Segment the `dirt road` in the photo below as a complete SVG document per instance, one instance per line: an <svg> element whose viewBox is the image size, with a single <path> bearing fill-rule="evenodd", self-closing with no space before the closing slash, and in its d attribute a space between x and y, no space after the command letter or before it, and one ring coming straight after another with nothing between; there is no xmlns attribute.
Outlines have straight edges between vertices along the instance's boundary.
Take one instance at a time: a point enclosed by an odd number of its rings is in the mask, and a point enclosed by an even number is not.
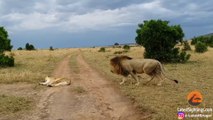
<svg viewBox="0 0 213 120"><path fill-rule="evenodd" d="M39 108L32 117L34 119L39 120L37 119L48 120L140 120L146 118L136 110L128 99L119 94L119 91L112 87L112 86L108 80L102 76L95 70L91 68L83 58L82 55L78 55L76 59L77 59L78 69L79 67L79 73L77 74L71 70L72 68L69 64L70 60L70 56L66 57L63 61L60 62L58 66L53 73L53 76L58 77L63 77L71 79L72 83L70 86L54 87L48 89L42 93L42 96L39 102L38 107Z"/></svg>

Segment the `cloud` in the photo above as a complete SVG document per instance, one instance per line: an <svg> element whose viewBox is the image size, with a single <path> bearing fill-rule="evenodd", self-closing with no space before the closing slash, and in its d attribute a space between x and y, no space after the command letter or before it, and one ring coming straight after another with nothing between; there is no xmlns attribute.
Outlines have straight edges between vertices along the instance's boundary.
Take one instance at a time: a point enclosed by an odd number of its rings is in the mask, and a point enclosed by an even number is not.
<svg viewBox="0 0 213 120"><path fill-rule="evenodd" d="M130 0L126 1L120 0L111 1L107 0L96 1L92 0L41 0L43 1L28 0L23 2L22 0L8 0L6 1L0 0L0 16L1 14L0 24L6 26L9 30L14 32L19 31L37 30L50 29L56 29L61 31L72 32L84 32L94 30L108 30L115 29L127 26L137 26L137 24L142 22L148 19L158 19L169 20L175 24L180 24L186 27L197 26L195 25L201 26L205 29L207 27L212 28L211 22L213 17L213 9L212 7L213 1L209 0L205 2L201 1L187 0L181 0L173 2L169 0Z"/></svg>
<svg viewBox="0 0 213 120"><path fill-rule="evenodd" d="M160 17L170 16L170 17L174 16L173 11L162 7L161 3L158 1L154 1L146 3L137 4L133 4L119 8L113 9L98 9L90 10L90 12L82 12L85 10L80 10L68 12L64 9L73 9L81 6L87 3L76 2L69 4L63 9L63 4L57 4L57 2L49 1L51 0L47 0L43 3L35 2L32 8L36 11L29 13L12 12L3 16L1 21L3 24L6 20L8 23L9 29L14 30L35 30L49 28L55 28L68 31L74 32L92 30L99 30L122 26L125 26L137 24L138 22L142 22L142 20L147 19L151 17L155 18ZM158 9L154 12L153 9Z"/></svg>

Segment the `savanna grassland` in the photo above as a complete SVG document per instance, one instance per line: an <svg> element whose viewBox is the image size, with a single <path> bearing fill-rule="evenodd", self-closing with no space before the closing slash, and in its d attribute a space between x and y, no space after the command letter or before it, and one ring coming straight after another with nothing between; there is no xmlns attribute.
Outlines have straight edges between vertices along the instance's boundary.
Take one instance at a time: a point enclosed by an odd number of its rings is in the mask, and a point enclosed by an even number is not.
<svg viewBox="0 0 213 120"><path fill-rule="evenodd" d="M40 100L39 99L39 93L42 89L46 89L45 88L38 85L38 82L43 80L45 76L50 75L51 75L53 70L58 62L62 59L67 55L68 55L72 54L72 50L68 49L59 49L61 50L56 50L52 51L46 50L24 51L26 50L17 51L13 51L10 53L6 53L6 54L14 56L15 60L15 67L1 68L0 69L0 119L17 119L21 118L23 114L29 114L28 111L32 111L36 104L36 101Z"/></svg>
<svg viewBox="0 0 213 120"><path fill-rule="evenodd" d="M190 51L191 57L187 63L183 64L163 64L166 71L167 76L180 80L178 85L168 80L165 80L161 87L156 85L157 81L156 79L151 82L147 85L143 85L150 77L146 75L142 75L141 83L139 86L135 86L135 81L131 78L124 84L120 86L119 83L123 77L114 74L110 72L110 67L109 62L112 57L117 56L113 53L123 51L123 48L106 48L106 52L98 52L99 48L82 48L81 50L75 49L60 49L52 51L47 50L25 51L11 51L15 59L15 67L7 68L0 68L0 119L20 119L24 113L30 115L40 98L40 92L49 88L43 87L38 85L39 81L43 80L46 75L51 75L57 64L60 61L68 55L71 55L70 60L70 67L74 74L79 75L79 66L76 58L80 52L86 61L103 76L109 80L120 90L123 95L128 97L136 105L141 112L150 113L152 120L173 120L177 119L177 108L184 108L191 107L188 103L186 98L189 92L196 90L200 91L203 96L203 101L198 107L213 107L213 66L213 49L211 48L206 52L201 54ZM131 47L129 51L122 54L135 58L143 58L144 47ZM85 93L84 89L81 87L77 87L73 89L79 93ZM79 79L78 76L73 79Z"/></svg>
<svg viewBox="0 0 213 120"><path fill-rule="evenodd" d="M209 107L213 107L213 73L213 49L211 48L206 52L202 54L196 53L192 51L188 52L192 55L190 59L186 64L177 63L179 64L172 63L174 64L163 64L166 71L167 76L180 80L178 85L168 80L165 80L162 86L156 86L157 80L154 80L147 85L142 84L149 80L149 76L143 75L140 86L135 86L135 81L131 78L123 85L119 86L119 82L121 81L122 77L111 73L110 70L109 60L116 55L113 54L117 51L123 51L123 48L106 48L106 52L98 52L99 48L92 48L90 49L83 49L83 54L85 58L90 64L92 66L96 69L101 72L101 74L105 76L109 79L113 81L121 90L123 94L129 97L134 103L138 105L138 108L142 111L151 113L151 118L155 120L173 120L177 119L177 108L182 108L193 107L188 104L187 99L187 95L192 91L197 90L201 92L203 96L203 102L198 106L202 108ZM130 51L123 54L130 56L134 58L143 58L144 47L131 47Z"/></svg>

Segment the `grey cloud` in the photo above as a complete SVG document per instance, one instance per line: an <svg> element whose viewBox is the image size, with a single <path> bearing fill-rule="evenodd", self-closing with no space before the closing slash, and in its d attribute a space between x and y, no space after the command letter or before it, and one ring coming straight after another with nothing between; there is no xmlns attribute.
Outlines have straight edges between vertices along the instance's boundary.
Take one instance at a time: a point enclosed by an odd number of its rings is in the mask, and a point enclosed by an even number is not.
<svg viewBox="0 0 213 120"><path fill-rule="evenodd" d="M16 12L27 13L32 12L32 5L33 7L36 0L0 0L0 4L1 4L0 6L2 10L0 12L2 14L7 14L12 12Z"/></svg>
<svg viewBox="0 0 213 120"><path fill-rule="evenodd" d="M108 0L44 0L40 1L36 0L0 0L0 13L1 15L0 24L4 25L11 29L19 27L23 30L27 29L28 30L49 28L53 28L65 30L72 31L77 28L80 30L74 30L77 31L98 30L98 28L105 29L111 29L111 27L115 27L130 26L136 25L144 20L151 19L160 19L169 20L175 24L180 24L185 28L187 28L186 34L188 31L192 26L193 28L198 27L204 31L211 30L208 28L212 28L213 14L212 0L201 1L199 0L180 0L176 1L166 0L115 0L112 1Z"/></svg>

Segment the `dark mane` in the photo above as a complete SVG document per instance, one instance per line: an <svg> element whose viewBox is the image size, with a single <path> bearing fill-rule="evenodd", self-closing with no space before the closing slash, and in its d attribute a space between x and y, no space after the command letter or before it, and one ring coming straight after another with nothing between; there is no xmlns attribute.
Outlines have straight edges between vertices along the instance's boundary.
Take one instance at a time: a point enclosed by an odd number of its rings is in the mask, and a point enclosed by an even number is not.
<svg viewBox="0 0 213 120"><path fill-rule="evenodd" d="M130 60L133 58L123 55L121 56L117 56L111 59L110 62L113 67L118 68L116 70L118 75L119 74L120 74L124 76L128 76L129 75L129 71L125 70L122 65L121 62L124 60Z"/></svg>

